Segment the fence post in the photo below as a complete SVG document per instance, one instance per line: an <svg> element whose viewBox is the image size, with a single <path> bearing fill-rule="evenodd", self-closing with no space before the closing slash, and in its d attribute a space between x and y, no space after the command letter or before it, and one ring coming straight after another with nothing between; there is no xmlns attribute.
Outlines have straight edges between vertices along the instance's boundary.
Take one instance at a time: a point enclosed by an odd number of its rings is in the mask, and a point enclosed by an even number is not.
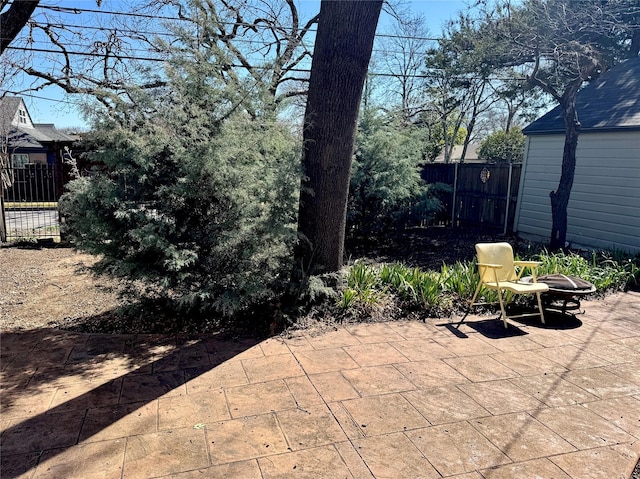
<svg viewBox="0 0 640 479"><path fill-rule="evenodd" d="M458 172L458 163L454 163L454 181L453 188L452 203L451 224L452 228L456 226L455 221L456 206L457 194Z"/></svg>
<svg viewBox="0 0 640 479"><path fill-rule="evenodd" d="M512 173L513 167L512 163L509 163L509 169L508 184L506 200L506 204L504 222L503 235L506 235L508 227L508 222L510 207L511 192L512 182Z"/></svg>
<svg viewBox="0 0 640 479"><path fill-rule="evenodd" d="M0 242L6 242L6 221L4 209L4 197L3 199L4 191L3 187L0 191Z"/></svg>

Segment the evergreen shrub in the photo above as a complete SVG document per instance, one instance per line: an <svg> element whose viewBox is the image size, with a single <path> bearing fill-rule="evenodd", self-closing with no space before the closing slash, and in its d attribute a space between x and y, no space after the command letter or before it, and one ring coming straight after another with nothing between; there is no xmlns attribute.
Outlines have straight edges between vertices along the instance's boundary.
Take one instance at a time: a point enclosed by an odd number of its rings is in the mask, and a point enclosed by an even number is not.
<svg viewBox="0 0 640 479"><path fill-rule="evenodd" d="M167 301L177 309L200 319L213 316L228 320L246 309L277 299L287 287L296 232L297 189L299 185L299 147L290 130L276 120L274 109L250 91L230 90L217 74L214 62L202 58L173 64L168 72L169 84L162 93L152 97L137 93L135 106L95 112L88 141L90 162L99 166L92 173L73 180L59 203L65 220L64 233L74 246L99 257L95 270L128 280L138 294Z"/></svg>
<svg viewBox="0 0 640 479"><path fill-rule="evenodd" d="M450 190L450 186L442 184L428 185L420 178L421 145L418 131L406 126L402 126L392 119L365 110L359 126L351 174L347 214L347 222L348 234L369 238L386 231L427 223L444 207L441 200L442 193Z"/></svg>

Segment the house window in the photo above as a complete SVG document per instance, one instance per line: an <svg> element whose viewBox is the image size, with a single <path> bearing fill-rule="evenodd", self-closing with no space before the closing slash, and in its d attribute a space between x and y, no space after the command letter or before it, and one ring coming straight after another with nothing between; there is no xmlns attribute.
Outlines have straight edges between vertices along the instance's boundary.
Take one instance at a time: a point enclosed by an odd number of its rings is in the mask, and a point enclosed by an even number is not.
<svg viewBox="0 0 640 479"><path fill-rule="evenodd" d="M29 164L29 155L27 154L12 154L12 167L15 168L25 168L25 165Z"/></svg>
<svg viewBox="0 0 640 479"><path fill-rule="evenodd" d="M26 110L20 109L18 111L19 121L19 123L23 123L26 124L27 122Z"/></svg>

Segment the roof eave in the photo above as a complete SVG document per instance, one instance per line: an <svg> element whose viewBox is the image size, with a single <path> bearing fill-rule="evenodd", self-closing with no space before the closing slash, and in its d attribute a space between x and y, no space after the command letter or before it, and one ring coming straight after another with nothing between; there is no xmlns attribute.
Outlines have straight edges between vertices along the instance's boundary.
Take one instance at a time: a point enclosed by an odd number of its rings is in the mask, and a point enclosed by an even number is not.
<svg viewBox="0 0 640 479"><path fill-rule="evenodd" d="M633 125L629 126L600 127L581 128L580 133L605 132L619 132L640 131L640 125ZM523 129L523 134L527 136L545 135L558 134L565 134L565 129L541 129L531 130Z"/></svg>

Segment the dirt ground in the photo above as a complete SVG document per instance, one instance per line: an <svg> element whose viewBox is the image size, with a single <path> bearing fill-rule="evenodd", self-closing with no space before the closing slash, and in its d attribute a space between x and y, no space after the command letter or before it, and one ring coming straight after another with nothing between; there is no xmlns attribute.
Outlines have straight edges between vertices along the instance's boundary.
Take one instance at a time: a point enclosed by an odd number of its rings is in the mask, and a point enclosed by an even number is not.
<svg viewBox="0 0 640 479"><path fill-rule="evenodd" d="M78 253L71 248L30 248L2 247L0 251L0 329L30 329L48 326L55 326L67 320L82 317L92 316L112 310L120 304L116 291L118 285L94 277L86 268L95 260L90 255Z"/></svg>

